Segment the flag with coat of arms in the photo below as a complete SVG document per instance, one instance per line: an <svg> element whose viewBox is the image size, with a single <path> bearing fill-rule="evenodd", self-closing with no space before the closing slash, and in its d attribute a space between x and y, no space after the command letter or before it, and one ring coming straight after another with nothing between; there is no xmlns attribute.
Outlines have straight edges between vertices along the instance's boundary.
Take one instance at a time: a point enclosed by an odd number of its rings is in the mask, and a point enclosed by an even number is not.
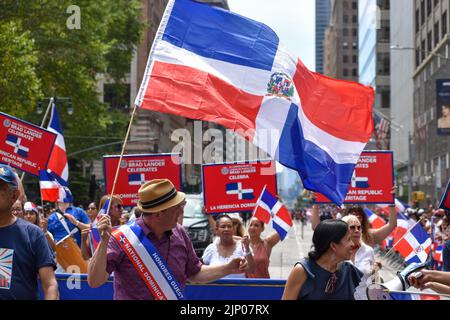
<svg viewBox="0 0 450 320"><path fill-rule="evenodd" d="M271 220L272 224L272 227L276 230L280 237L281 241L283 241L292 225L292 219L290 214L286 207L273 195L264 187L254 209L253 216L268 225Z"/></svg>
<svg viewBox="0 0 450 320"><path fill-rule="evenodd" d="M333 79L311 71L282 44L277 34L265 24L208 4L190 0L169 0L150 53L145 73L135 104L140 108L217 123L242 135L282 164L298 172L306 189L320 193L341 206L348 191L355 166L373 131L372 111L374 99L374 89L358 83Z"/></svg>
<svg viewBox="0 0 450 320"><path fill-rule="evenodd" d="M411 229L405 234L401 240L394 244L394 248L405 258L405 263L408 264L415 262L416 263L423 263L427 261L431 248L432 243L431 239L426 231L422 227L418 221Z"/></svg>

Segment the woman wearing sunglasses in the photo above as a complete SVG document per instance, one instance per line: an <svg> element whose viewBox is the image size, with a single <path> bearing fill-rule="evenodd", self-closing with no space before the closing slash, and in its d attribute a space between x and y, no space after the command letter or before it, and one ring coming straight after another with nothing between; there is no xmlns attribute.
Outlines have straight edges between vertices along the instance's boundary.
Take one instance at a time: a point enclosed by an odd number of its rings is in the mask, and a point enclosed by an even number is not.
<svg viewBox="0 0 450 320"><path fill-rule="evenodd" d="M374 252L373 248L365 244L362 240L362 229L361 224L359 220L356 216L352 215L347 215L341 219L348 224L352 240L355 245L354 252L351 258L351 260L358 269L366 275L371 275L375 273L375 267L379 268L379 264L376 264Z"/></svg>
<svg viewBox="0 0 450 320"><path fill-rule="evenodd" d="M308 258L304 259L296 264L288 277L282 299L287 300L354 300L354 295L356 288L359 284L363 275L354 265L346 260L350 260L354 252L354 245L348 224L340 220L326 220L319 223L315 229L313 235L313 243L314 249L308 254Z"/></svg>

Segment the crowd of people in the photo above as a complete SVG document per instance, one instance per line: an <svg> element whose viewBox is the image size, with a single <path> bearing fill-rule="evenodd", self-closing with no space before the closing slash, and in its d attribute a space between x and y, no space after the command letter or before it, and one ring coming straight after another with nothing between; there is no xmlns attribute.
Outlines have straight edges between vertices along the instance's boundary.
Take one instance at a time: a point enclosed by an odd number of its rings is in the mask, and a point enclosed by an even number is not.
<svg viewBox="0 0 450 320"><path fill-rule="evenodd" d="M101 286L114 274L114 299L141 299L183 298L183 290L187 282L203 283L226 277L233 278L270 278L269 268L272 249L281 241L277 231L263 237L264 223L253 216L245 222L240 214L223 214L216 217L208 216L215 237L201 257L197 256L187 232L179 222L186 204L185 194L177 190L168 179L157 179L146 182L139 190L139 201L132 217L125 215L120 197L106 195L101 198L99 203L91 202L87 208L87 212L68 201L57 202L54 207L40 206L28 201L17 175L9 166L0 165L0 233L1 261L0 288L0 299L38 299L37 279L41 281L44 299L59 299L59 293L54 270L77 273L87 273L88 284L94 288ZM378 272L382 266L376 259L374 252L396 227L397 213L394 206L389 207L386 225L378 229L371 228L367 216L361 207L352 207L334 212L331 216L323 219L318 205L313 205L310 217L313 230L312 249L308 256L295 264L286 282L282 299L354 299L354 291L363 278L371 277L373 282L380 282ZM420 222L427 231L434 234L436 239L449 246L448 216L441 211L428 208L428 210L408 210L404 213L410 218ZM448 261L450 257L447 252L443 271L423 270L423 278L410 280L411 284L420 289L429 288L441 293L449 293ZM161 269L162 277L154 276L154 266ZM99 214L104 207L109 207L109 214ZM307 215L305 211L301 216L301 221L307 221ZM99 234L95 239L94 230Z"/></svg>

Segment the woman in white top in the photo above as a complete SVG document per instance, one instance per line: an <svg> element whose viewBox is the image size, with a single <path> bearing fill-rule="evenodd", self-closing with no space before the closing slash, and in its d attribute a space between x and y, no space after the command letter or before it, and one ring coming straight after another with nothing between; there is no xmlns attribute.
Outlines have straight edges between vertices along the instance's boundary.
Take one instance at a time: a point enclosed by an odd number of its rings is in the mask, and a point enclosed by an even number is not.
<svg viewBox="0 0 450 320"><path fill-rule="evenodd" d="M227 263L238 256L248 261L247 268L239 274L231 274L225 278L245 278L245 272L253 272L255 269L255 264L250 248L250 242L248 236L243 237L241 241L233 239L233 220L227 215L220 215L216 221L216 235L219 237L219 241L215 241L208 246L203 253L202 260L205 265L222 265Z"/></svg>
<svg viewBox="0 0 450 320"><path fill-rule="evenodd" d="M361 224L356 216L352 215L347 215L341 219L348 224L351 235L352 240L358 250L354 250L351 260L356 267L367 276L374 274L374 269L377 265L375 259L374 252L373 248L365 244L362 240L362 233Z"/></svg>

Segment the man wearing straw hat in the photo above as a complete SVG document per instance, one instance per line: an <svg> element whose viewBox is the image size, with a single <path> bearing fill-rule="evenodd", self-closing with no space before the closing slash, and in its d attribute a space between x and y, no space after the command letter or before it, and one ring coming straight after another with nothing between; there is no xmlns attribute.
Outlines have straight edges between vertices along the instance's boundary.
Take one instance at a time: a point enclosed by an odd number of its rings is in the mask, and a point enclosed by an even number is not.
<svg viewBox="0 0 450 320"><path fill-rule="evenodd" d="M143 215L131 224L122 226L111 234L111 226L109 217L105 215L101 217L98 223L98 228L102 235L99 245L89 265L88 282L91 287L98 287L107 281L110 274L114 271L114 299L154 300L184 299L183 290L187 281L199 283L209 282L233 273L242 273L247 263L245 259L239 258L234 259L227 264L219 266L207 266L202 264L195 253L192 243L183 227L176 222L182 213L185 205L185 194L177 191L169 179L156 179L145 183L139 190L139 201L137 206Z"/></svg>

